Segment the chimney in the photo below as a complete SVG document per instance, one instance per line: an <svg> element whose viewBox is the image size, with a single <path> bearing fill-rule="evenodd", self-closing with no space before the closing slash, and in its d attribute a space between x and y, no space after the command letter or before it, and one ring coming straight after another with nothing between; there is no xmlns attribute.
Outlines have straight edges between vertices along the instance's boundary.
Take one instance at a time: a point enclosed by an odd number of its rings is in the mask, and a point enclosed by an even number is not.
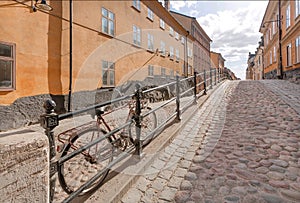
<svg viewBox="0 0 300 203"><path fill-rule="evenodd" d="M164 6L167 11L170 11L170 0L164 0Z"/></svg>

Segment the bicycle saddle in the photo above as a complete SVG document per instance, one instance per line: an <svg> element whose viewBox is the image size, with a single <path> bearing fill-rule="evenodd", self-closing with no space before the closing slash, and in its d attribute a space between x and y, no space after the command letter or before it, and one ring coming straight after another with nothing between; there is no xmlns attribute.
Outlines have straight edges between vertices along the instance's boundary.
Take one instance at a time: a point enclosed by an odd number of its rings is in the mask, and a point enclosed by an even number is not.
<svg viewBox="0 0 300 203"><path fill-rule="evenodd" d="M95 109L95 111L91 111L90 114L92 118L95 118L96 114L98 118L100 116L105 113L104 112L104 111L99 109Z"/></svg>

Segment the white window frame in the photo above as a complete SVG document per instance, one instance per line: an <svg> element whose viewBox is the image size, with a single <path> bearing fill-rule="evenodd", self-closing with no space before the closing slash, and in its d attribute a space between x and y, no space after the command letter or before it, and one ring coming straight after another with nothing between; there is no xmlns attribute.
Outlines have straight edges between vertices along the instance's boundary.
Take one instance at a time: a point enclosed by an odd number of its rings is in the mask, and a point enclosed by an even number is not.
<svg viewBox="0 0 300 203"><path fill-rule="evenodd" d="M101 22L101 29L102 33L109 34L107 35L114 36L115 34L115 14L107 9L103 7L101 9L101 17L102 15ZM107 32L104 26L106 25L107 29ZM104 12L108 13L106 14L106 16Z"/></svg>
<svg viewBox="0 0 300 203"><path fill-rule="evenodd" d="M152 10L148 7L147 12L147 18L151 20L152 22L154 19L154 15Z"/></svg>
<svg viewBox="0 0 300 203"><path fill-rule="evenodd" d="M170 46L170 59L174 59L174 50L173 46Z"/></svg>
<svg viewBox="0 0 300 203"><path fill-rule="evenodd" d="M153 51L154 51L154 36L152 34L148 33L147 37L148 39L148 50Z"/></svg>
<svg viewBox="0 0 300 203"><path fill-rule="evenodd" d="M179 49L175 49L176 61L179 61L180 58Z"/></svg>
<svg viewBox="0 0 300 203"><path fill-rule="evenodd" d="M300 0L295 0L295 18L297 18L300 14Z"/></svg>
<svg viewBox="0 0 300 203"><path fill-rule="evenodd" d="M172 36L174 36L174 30L170 25L169 30L169 34Z"/></svg>
<svg viewBox="0 0 300 203"><path fill-rule="evenodd" d="M0 79L4 78L2 79L4 80L0 81L0 92L3 91L11 91L16 89L16 64L16 45L13 43L9 43L0 41L0 43L2 46L6 46L10 48L10 56L6 56L4 53L0 53L0 61L4 62L3 63L3 64L0 63ZM11 64L8 71L9 72L7 75L7 69L6 64L9 63ZM2 65L4 66L1 67L1 64Z"/></svg>
<svg viewBox="0 0 300 203"><path fill-rule="evenodd" d="M140 0L133 0L132 2L132 6L139 11L140 11L141 7L140 4Z"/></svg>
<svg viewBox="0 0 300 203"><path fill-rule="evenodd" d="M165 29L165 21L162 19L160 19L160 28Z"/></svg>
<svg viewBox="0 0 300 203"><path fill-rule="evenodd" d="M175 39L178 40L179 40L179 36L178 32L175 31Z"/></svg>
<svg viewBox="0 0 300 203"><path fill-rule="evenodd" d="M115 63L103 60L102 61L102 86L107 87L107 86L112 87L110 86L115 86ZM104 72L107 72L106 81L107 81L105 85L104 80ZM104 67L104 65L106 66L108 67ZM112 81L113 79L113 83Z"/></svg>
<svg viewBox="0 0 300 203"><path fill-rule="evenodd" d="M273 59L272 49L269 53L269 56L270 64L272 64L272 57Z"/></svg>
<svg viewBox="0 0 300 203"><path fill-rule="evenodd" d="M290 27L291 23L290 25L290 5L289 3L286 9L286 29Z"/></svg>
<svg viewBox="0 0 300 203"><path fill-rule="evenodd" d="M154 76L154 66L152 65L148 65L148 76Z"/></svg>
<svg viewBox="0 0 300 203"><path fill-rule="evenodd" d="M274 62L278 61L277 60L277 53L276 46L274 46L273 49Z"/></svg>
<svg viewBox="0 0 300 203"><path fill-rule="evenodd" d="M299 63L300 63L300 36L298 36L295 41L295 57L296 55L295 59L296 61L294 62Z"/></svg>
<svg viewBox="0 0 300 203"><path fill-rule="evenodd" d="M141 30L138 26L134 25L133 26L133 43L138 46L141 46Z"/></svg>
<svg viewBox="0 0 300 203"><path fill-rule="evenodd" d="M286 51L287 55L286 53L287 61L287 66L291 66L292 64L292 52L291 54L292 47L291 43L289 43L286 48Z"/></svg>
<svg viewBox="0 0 300 203"><path fill-rule="evenodd" d="M164 41L161 41L160 43L161 47L160 45L161 50L159 51L161 51L161 55L164 56L165 56L166 52L165 47L166 46Z"/></svg>

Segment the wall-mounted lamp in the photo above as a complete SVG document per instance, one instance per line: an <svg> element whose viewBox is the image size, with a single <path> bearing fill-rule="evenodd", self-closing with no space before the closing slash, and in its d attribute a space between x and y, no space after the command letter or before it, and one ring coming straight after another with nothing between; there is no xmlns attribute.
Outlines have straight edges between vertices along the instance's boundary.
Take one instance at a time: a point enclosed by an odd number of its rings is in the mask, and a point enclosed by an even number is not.
<svg viewBox="0 0 300 203"><path fill-rule="evenodd" d="M38 8L39 9L46 11L52 11L53 9L51 6L46 3L46 0L40 0L40 3L39 0L35 0L35 3L32 7L33 11L36 12Z"/></svg>

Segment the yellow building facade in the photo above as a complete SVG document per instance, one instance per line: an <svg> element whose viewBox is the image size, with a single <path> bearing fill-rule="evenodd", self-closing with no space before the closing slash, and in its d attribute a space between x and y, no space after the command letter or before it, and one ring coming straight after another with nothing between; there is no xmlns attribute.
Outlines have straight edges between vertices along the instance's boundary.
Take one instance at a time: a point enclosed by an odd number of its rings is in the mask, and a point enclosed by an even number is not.
<svg viewBox="0 0 300 203"><path fill-rule="evenodd" d="M188 54L186 50L193 47L193 39L183 27L170 14L158 1L72 1L72 17L70 14L70 1L46 1L54 10L46 11L38 8L34 12L35 1L20 1L9 0L0 2L0 19L6 19L0 21L0 108L10 107L23 98L32 98L33 103L40 103L34 98L46 95L56 98L61 97L67 97L68 93L77 93L115 87L130 80L137 80L142 81L150 77L170 78L177 74L181 76L193 73L193 67L188 68L184 60ZM66 106L66 99L63 99L61 106ZM70 33L70 16L73 21ZM72 81L72 85L70 89L70 81Z"/></svg>

